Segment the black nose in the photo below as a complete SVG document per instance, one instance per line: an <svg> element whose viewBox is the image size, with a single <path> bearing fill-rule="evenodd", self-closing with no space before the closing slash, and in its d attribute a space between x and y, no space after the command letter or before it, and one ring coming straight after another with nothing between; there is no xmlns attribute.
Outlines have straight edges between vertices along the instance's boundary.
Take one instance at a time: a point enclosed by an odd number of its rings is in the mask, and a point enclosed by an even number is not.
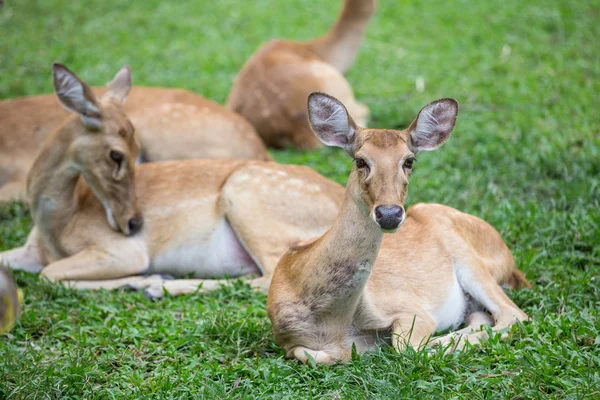
<svg viewBox="0 0 600 400"><path fill-rule="evenodd" d="M401 223L404 212L404 210L401 206L395 205L390 206L377 206L375 209L375 213L376 221L382 229L391 230L397 229Z"/></svg>
<svg viewBox="0 0 600 400"><path fill-rule="evenodd" d="M134 217L130 219L129 218L128 224L129 234L132 235L136 233L142 228L143 224L143 219L140 217Z"/></svg>

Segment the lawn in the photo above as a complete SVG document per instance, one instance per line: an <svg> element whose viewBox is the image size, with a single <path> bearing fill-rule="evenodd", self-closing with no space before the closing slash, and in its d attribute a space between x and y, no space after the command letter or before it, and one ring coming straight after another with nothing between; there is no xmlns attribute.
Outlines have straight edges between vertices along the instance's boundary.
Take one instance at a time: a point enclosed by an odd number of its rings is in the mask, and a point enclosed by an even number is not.
<svg viewBox="0 0 600 400"><path fill-rule="evenodd" d="M388 348L356 357L350 364L315 368L284 359L284 352L274 343L265 309L265 295L256 294L243 282L208 295L194 295L151 301L136 292L79 292L43 282L23 272L15 275L26 296L22 319L9 336L0 337L0 398L335 398L541 398L600 398L600 45L600 2L588 0L403 1L381 0L359 57L348 78L358 98L371 107L371 127L405 128L424 104L441 97L456 97L461 106L456 128L449 142L433 154L421 154L409 190L409 202L440 202L484 218L498 229L534 288L510 293L513 300L535 320L513 328L508 340L492 339L479 348L447 356L410 351L399 354ZM0 13L0 99L51 91L50 66L53 61L62 61L91 84L102 85L125 63L132 65L135 85L185 87L223 104L237 72L259 44L272 37L306 39L329 28L339 8L339 0L306 3L300 0L141 1L8 0ZM306 164L343 184L352 164L342 150L327 150L311 152L282 151L272 153L279 162ZM0 206L0 251L23 244L32 222L24 204ZM424 90L416 90L416 79L424 80Z"/></svg>

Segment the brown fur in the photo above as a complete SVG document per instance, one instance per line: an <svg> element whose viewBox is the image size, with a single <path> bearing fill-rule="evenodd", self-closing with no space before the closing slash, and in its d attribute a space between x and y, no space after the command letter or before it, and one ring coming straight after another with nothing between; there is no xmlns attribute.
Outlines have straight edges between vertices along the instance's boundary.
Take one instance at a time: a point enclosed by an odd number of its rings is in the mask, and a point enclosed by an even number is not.
<svg viewBox="0 0 600 400"><path fill-rule="evenodd" d="M301 42L278 40L269 41L259 49L245 64L235 82L227 100L227 106L247 118L253 125L268 146L279 148L290 147L311 149L320 145L309 128L306 110L306 98L310 92L319 91L331 94L343 100L352 115L360 124L365 125L368 115L368 108L355 101L352 89L343 75L352 65L357 54L369 21L374 13L376 5L375 0L345 0L342 11L336 24L325 36L311 41Z"/></svg>
<svg viewBox="0 0 600 400"><path fill-rule="evenodd" d="M431 150L443 143L453 129L456 112L455 100L444 99L426 106L415 122L406 131L366 130L356 125L349 116L347 125L339 115L340 108L331 97L317 94L313 107L328 111L337 118L318 116L313 124L316 133L326 143L344 147L352 157L367 160L369 169L355 165L350 175L342 208L331 229L324 235L307 245L293 248L282 257L275 271L267 301L267 308L277 343L284 347L287 356L306 362L309 358L325 363L350 360L353 344L360 353L382 341L391 343L399 351L407 345L420 347L438 330L466 323L468 328L434 340L431 344L461 348L466 343L476 343L486 338L486 331L477 331L482 323L491 323L496 331L528 318L502 291L499 284L514 283L515 276L525 278L515 267L511 253L495 229L480 219L440 205L417 204L408 210L407 217L396 235L384 235L372 212L378 204L404 204L409 172L402 162L419 150ZM487 309L490 314L482 312L479 308ZM465 335L455 342L456 335Z"/></svg>
<svg viewBox="0 0 600 400"><path fill-rule="evenodd" d="M306 167L247 160L195 160L160 162L134 166L133 161L138 149L129 120L121 104L111 96L96 97L87 90L83 99L69 94L80 92L71 88L77 78L62 66L57 66L57 92L80 115L72 116L47 138L28 176L28 196L35 225L23 247L0 253L0 262L5 262L15 269L40 270L43 276L53 281L61 281L81 289L114 288L126 285L147 289L152 296L163 296L163 287L173 295L218 287L224 281L204 279L222 277L227 274L255 276L252 285L263 290L268 288L274 268L281 255L294 243L320 235L331 225L343 196L343 188ZM178 279L164 282L159 273L180 277L189 273L200 279ZM129 226L131 218L144 221L141 230L133 232ZM122 152L124 162L116 164L110 155L115 151ZM223 270L213 265L222 259L232 259ZM112 88L120 93L127 93L122 87ZM93 121L85 119L93 113Z"/></svg>
<svg viewBox="0 0 600 400"><path fill-rule="evenodd" d="M189 91L179 89L134 87L125 106L125 111L135 126L141 144L143 159L148 161L178 160L195 158L218 159L248 159L267 160L271 159L253 127L241 116L215 103ZM25 191L25 178L45 139L60 126L69 115L53 94L26 97L0 101L0 186L0 200L22 199ZM104 93L104 88L92 88L98 98Z"/></svg>

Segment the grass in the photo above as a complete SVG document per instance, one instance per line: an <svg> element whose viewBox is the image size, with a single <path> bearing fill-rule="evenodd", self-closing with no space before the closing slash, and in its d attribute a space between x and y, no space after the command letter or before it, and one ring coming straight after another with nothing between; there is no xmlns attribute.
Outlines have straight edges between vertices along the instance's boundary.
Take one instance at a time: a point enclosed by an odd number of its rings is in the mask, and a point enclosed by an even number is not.
<svg viewBox="0 0 600 400"><path fill-rule="evenodd" d="M349 80L358 98L372 107L371 127L405 127L423 105L438 97L453 96L462 104L453 138L435 153L421 155L410 187L409 202L440 202L485 218L499 230L534 287L510 295L535 321L513 328L507 341L491 340L480 348L448 356L410 351L398 355L388 348L357 357L348 365L314 368L286 360L273 340L264 306L266 296L254 293L243 283L210 294L149 301L140 293L77 292L39 281L36 277L21 273L15 275L27 298L22 319L10 335L0 338L0 398L428 398L600 398L600 119L600 52L598 48L600 4L587 0L403 1L380 0L380 7ZM136 84L188 88L223 103L236 73L258 45L272 36L304 39L327 29L338 9L339 1L308 3L300 0L137 2L110 0L93 2L10 0L0 12L0 98L51 92L50 62L60 60L96 86L109 80L122 64L131 64ZM305 153L290 151L274 153L278 161L308 165L344 184L351 162L339 149ZM32 223L24 205L13 204L0 208L0 251L23 243ZM426 87L421 93L414 88L417 77L423 78Z"/></svg>

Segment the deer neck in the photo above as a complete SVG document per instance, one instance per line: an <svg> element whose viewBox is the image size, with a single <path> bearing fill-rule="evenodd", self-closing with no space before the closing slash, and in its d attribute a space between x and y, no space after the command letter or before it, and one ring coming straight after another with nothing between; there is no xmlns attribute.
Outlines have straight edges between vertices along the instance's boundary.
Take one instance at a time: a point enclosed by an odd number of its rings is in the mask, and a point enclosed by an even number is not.
<svg viewBox="0 0 600 400"><path fill-rule="evenodd" d="M351 320L378 253L381 244L383 233L369 215L369 211L360 200L356 178L351 175L346 191L346 195L340 212L332 227L320 240L311 264L317 267L305 281L309 288L305 293L311 297L316 310L343 319L345 323Z"/></svg>
<svg viewBox="0 0 600 400"><path fill-rule="evenodd" d="M63 129L59 129L46 140L29 173L27 180L27 193L34 222L44 241L50 248L56 257L64 256L59 241L62 231L77 211L77 204L75 192L81 173L71 158L69 150L74 138L74 132L67 126Z"/></svg>

